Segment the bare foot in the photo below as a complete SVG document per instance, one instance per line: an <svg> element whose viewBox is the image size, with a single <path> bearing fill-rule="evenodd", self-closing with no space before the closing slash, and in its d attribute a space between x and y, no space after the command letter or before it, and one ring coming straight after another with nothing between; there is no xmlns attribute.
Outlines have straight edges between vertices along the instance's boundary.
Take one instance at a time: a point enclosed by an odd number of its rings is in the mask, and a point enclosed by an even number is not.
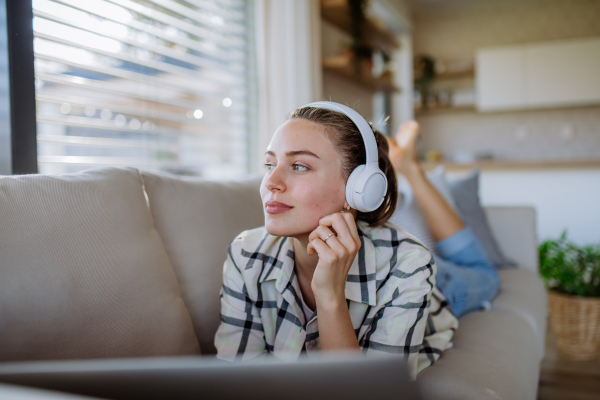
<svg viewBox="0 0 600 400"><path fill-rule="evenodd" d="M416 142L419 132L419 124L415 121L410 121L405 123L401 124L397 133L395 139L388 139L390 150L390 159L396 172L406 175L418 168L418 158Z"/></svg>

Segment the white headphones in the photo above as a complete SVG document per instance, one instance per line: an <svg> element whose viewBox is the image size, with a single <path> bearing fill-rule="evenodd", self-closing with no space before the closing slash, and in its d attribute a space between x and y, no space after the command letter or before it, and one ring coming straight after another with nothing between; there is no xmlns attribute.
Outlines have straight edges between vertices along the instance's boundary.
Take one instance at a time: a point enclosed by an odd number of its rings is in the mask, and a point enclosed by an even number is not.
<svg viewBox="0 0 600 400"><path fill-rule="evenodd" d="M379 169L377 144L371 127L361 115L349 107L338 103L326 101L320 101L307 104L301 108L310 107L325 109L342 113L352 120L359 130L363 139L366 151L366 163L355 168L349 176L346 186L346 199L350 207L362 212L370 212L375 210L383 203L387 188L387 179L384 173Z"/></svg>

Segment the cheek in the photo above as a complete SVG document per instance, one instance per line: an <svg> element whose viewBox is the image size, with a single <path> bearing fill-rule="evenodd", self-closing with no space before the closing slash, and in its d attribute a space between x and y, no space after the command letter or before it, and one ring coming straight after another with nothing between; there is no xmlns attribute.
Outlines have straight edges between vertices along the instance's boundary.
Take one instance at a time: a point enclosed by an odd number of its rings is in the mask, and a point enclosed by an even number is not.
<svg viewBox="0 0 600 400"><path fill-rule="evenodd" d="M326 183L318 188L312 185L303 189L302 198L304 199L303 204L303 213L305 217L309 219L314 223L318 223L318 220L327 215L340 211L343 207L345 199L345 187L341 185L336 185L336 186Z"/></svg>

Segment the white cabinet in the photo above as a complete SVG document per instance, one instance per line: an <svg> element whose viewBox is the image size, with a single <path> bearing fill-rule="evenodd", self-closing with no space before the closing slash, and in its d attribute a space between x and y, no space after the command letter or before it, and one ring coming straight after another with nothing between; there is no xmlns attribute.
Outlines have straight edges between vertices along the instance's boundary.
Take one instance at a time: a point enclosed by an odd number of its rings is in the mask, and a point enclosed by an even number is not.
<svg viewBox="0 0 600 400"><path fill-rule="evenodd" d="M600 104L600 38L576 40L495 48L480 49L476 55L476 74L477 108L481 111L492 111L573 106L593 104Z"/></svg>
<svg viewBox="0 0 600 400"><path fill-rule="evenodd" d="M526 107L525 84L525 50L522 46L496 49L483 49L478 52L476 58L476 102L478 110L497 110Z"/></svg>

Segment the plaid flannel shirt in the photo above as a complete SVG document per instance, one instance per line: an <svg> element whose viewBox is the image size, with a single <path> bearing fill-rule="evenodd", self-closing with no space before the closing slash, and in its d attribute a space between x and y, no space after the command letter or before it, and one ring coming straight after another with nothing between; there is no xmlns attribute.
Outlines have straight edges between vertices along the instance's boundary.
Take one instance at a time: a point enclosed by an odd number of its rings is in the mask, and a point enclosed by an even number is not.
<svg viewBox="0 0 600 400"><path fill-rule="evenodd" d="M422 370L436 361L445 349L451 347L451 341L458 322L441 293L435 286L436 266L430 252L412 235L391 223L373 229L359 220L357 227L362 245L348 273L345 290L348 307L353 327L363 353L370 354L383 352L403 355L407 360L412 379ZM221 323L215 338L218 359L246 361L268 352L285 361L296 361L304 347L309 355L320 350L317 311L312 315L304 315L300 289L294 266L294 253L291 239L269 235L263 227L241 233L230 245L224 267L221 294Z"/></svg>

